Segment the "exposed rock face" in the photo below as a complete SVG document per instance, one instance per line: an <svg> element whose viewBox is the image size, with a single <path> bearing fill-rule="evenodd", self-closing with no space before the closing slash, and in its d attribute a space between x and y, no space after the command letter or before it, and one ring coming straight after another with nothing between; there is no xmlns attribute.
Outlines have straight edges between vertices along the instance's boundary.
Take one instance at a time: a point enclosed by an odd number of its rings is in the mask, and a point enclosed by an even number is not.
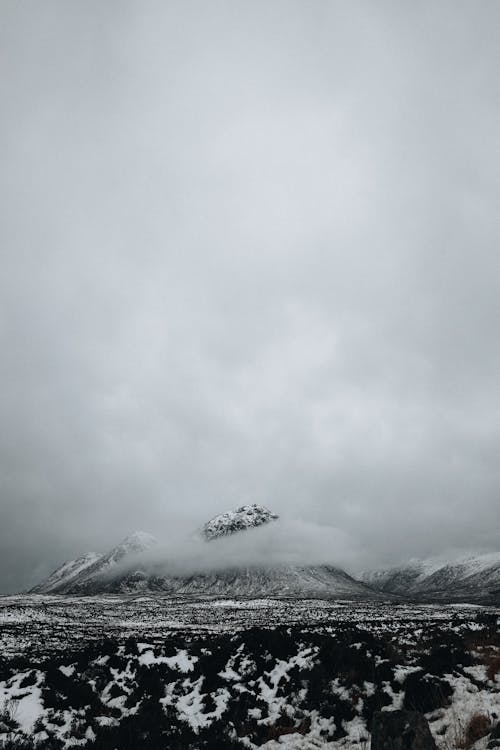
<svg viewBox="0 0 500 750"><path fill-rule="evenodd" d="M202 533L207 540L211 540L223 536L235 533L235 532L257 527L279 518L279 516L273 513L263 506L255 504L240 506L235 511L231 511L218 515L209 521L203 526Z"/></svg>
<svg viewBox="0 0 500 750"><path fill-rule="evenodd" d="M373 717L371 741L371 750L436 750L436 745L429 728L428 722L424 715L415 711L398 710L394 711L384 711L376 712Z"/></svg>

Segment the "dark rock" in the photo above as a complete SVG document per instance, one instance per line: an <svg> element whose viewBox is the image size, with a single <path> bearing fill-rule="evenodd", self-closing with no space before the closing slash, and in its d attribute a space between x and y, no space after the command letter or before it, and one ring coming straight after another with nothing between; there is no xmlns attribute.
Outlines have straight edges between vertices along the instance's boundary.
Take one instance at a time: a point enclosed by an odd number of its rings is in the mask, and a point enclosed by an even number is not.
<svg viewBox="0 0 500 750"><path fill-rule="evenodd" d="M411 711L415 711L425 713L450 705L450 698L453 692L452 688L448 682L433 675L426 674L423 670L409 674L403 684L405 693L403 705L404 709Z"/></svg>
<svg viewBox="0 0 500 750"><path fill-rule="evenodd" d="M436 746L427 721L424 715L415 711L398 710L394 711L382 711L374 713L372 725L371 750L436 750Z"/></svg>
<svg viewBox="0 0 500 750"><path fill-rule="evenodd" d="M489 736L489 740L487 746L488 750L491 750L495 748L500 748L500 721L492 730Z"/></svg>

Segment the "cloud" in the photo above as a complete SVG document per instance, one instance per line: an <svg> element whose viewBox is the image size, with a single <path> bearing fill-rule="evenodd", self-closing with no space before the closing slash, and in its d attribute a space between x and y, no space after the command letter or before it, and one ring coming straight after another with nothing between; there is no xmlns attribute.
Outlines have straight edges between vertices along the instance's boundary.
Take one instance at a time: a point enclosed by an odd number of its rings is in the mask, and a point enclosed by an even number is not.
<svg viewBox="0 0 500 750"><path fill-rule="evenodd" d="M53 0L29 10L13 4L2 8L0 85L5 114L0 125L2 272L0 283L0 420L0 591L28 588L44 570L89 549L106 549L135 528L182 535L217 513L251 501L264 503L284 519L335 527L381 564L461 548L497 549L499 469L498 372L499 267L497 214L499 161L496 88L498 3L484 2L479 10L460 2L408 6L392 2L274 3L126 3L120 6L89 1L74 8Z"/></svg>
<svg viewBox="0 0 500 750"><path fill-rule="evenodd" d="M110 576L115 577L118 569L122 572L143 568L154 571L159 575L190 575L221 570L251 567L266 567L324 565L345 568L359 563L363 556L357 542L333 527L322 527L316 524L294 520L280 519L253 529L208 541L195 533L182 537L176 534L162 540L150 549L137 555L129 556L109 572Z"/></svg>

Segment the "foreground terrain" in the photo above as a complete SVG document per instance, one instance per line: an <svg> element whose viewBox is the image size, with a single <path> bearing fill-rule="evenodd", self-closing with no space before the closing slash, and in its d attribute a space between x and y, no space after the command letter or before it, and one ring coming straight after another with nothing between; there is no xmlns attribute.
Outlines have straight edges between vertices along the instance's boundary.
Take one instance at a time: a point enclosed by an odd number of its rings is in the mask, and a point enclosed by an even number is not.
<svg viewBox="0 0 500 750"><path fill-rule="evenodd" d="M220 600L161 597L70 597L19 596L0 598L0 741L7 747L71 748L164 748L169 750L243 748L366 748L372 719L375 710L403 707L425 712L439 748L470 747L500 714L500 648L497 609L468 606L400 605L391 603L308 600Z"/></svg>

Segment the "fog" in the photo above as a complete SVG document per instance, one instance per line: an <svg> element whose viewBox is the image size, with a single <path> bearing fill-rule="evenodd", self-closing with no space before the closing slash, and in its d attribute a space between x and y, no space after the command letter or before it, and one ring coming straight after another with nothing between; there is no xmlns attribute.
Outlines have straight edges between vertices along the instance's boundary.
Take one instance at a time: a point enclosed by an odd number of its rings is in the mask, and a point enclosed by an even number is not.
<svg viewBox="0 0 500 750"><path fill-rule="evenodd" d="M356 568L364 557L361 549L356 549L357 542L333 527L321 527L312 523L280 519L256 528L250 528L239 534L223 536L207 542L199 532L181 537L177 534L157 540L157 544L144 552L126 557L107 573L113 578L122 573L142 569L161 575L187 576L200 573L249 567L331 565L342 568Z"/></svg>
<svg viewBox="0 0 500 750"><path fill-rule="evenodd" d="M500 161L498 3L362 1L145 2L3 3L0 10L0 89L2 97L0 195L1 268L0 281L0 592L29 588L61 562L89 550L104 551L138 527L163 538L183 538L215 514L253 501L279 514L293 541L294 529L325 528L321 550L338 545L345 564L384 565L418 557L498 550L500 420L498 331L500 318L499 189Z"/></svg>

